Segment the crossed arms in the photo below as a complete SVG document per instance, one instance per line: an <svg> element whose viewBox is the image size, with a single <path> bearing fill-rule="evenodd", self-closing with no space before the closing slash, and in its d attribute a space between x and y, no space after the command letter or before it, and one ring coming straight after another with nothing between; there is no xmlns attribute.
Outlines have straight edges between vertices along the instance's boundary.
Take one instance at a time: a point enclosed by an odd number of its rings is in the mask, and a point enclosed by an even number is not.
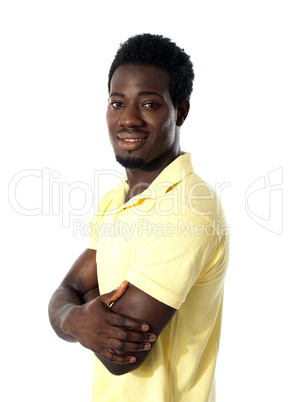
<svg viewBox="0 0 290 402"><path fill-rule="evenodd" d="M98 290L96 258L96 250L86 249L76 261L52 296L49 306L49 315L51 324L58 336L67 341L76 342L93 351L111 373L117 375L121 375L136 369L143 363L160 333L173 316L176 310L150 296L131 284L123 282L118 289L100 296Z"/></svg>

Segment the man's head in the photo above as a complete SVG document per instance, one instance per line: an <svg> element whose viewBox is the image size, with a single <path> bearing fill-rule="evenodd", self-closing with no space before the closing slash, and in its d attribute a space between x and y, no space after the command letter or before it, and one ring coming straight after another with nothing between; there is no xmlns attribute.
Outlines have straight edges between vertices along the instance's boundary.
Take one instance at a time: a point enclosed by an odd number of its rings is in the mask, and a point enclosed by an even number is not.
<svg viewBox="0 0 290 402"><path fill-rule="evenodd" d="M192 89L192 82L194 77L192 64L189 58L184 52L168 39L161 36L145 34L129 38L127 42L121 46L112 64L109 75L109 100L107 112L107 120L110 139L118 162L128 169L140 168L156 172L160 171L180 155L179 128L185 120L189 110L189 99Z"/></svg>
<svg viewBox="0 0 290 402"><path fill-rule="evenodd" d="M173 105L175 108L185 99L190 99L193 84L194 76L193 66L189 56L173 42L171 40L160 35L144 34L131 37L121 45L113 61L109 72L108 87L110 93L110 87L112 76L118 67L125 64L140 64L158 67L168 72L170 76L170 86L169 90Z"/></svg>

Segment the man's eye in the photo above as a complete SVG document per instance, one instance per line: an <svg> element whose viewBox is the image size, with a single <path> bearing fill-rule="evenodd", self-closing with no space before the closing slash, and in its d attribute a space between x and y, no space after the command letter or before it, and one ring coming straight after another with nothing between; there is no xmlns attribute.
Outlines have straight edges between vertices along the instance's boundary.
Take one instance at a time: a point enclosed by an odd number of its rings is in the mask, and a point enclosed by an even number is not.
<svg viewBox="0 0 290 402"><path fill-rule="evenodd" d="M113 102L111 102L111 106L114 108L118 108L122 106L122 103L117 101Z"/></svg>
<svg viewBox="0 0 290 402"><path fill-rule="evenodd" d="M157 104L153 102L149 102L145 104L142 106L149 109L153 108L156 108L157 106Z"/></svg>

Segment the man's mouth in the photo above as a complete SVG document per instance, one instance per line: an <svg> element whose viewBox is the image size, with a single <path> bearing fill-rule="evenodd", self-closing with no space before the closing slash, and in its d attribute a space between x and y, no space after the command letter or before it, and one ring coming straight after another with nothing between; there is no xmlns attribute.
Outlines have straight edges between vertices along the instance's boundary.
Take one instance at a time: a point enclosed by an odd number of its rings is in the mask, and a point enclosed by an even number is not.
<svg viewBox="0 0 290 402"><path fill-rule="evenodd" d="M122 137L118 135L118 140L119 146L125 150L136 150L143 146L143 145L148 137L141 137L131 138L127 137L127 138L122 136Z"/></svg>
<svg viewBox="0 0 290 402"><path fill-rule="evenodd" d="M133 138L135 139L123 138L124 139L120 138L120 139L124 140L122 141L131 142L136 142L141 141L147 138L147 137L143 138Z"/></svg>

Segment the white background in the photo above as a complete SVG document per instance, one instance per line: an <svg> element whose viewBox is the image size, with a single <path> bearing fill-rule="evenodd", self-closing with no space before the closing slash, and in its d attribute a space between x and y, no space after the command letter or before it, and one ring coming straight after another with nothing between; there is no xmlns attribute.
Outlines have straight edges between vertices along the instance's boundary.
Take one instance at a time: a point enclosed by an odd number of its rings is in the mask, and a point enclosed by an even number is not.
<svg viewBox="0 0 290 402"><path fill-rule="evenodd" d="M289 263L286 255L289 244L289 185L288 157L290 72L289 51L289 15L286 1L161 1L147 2L125 1L96 2L90 1L8 1L2 1L0 10L1 64L1 246L1 380L0 399L5 402L25 400L33 402L59 401L90 401L92 361L91 353L76 344L68 344L56 337L48 322L47 307L51 295L74 260L86 246L85 230L75 230L90 221L94 209L90 197L100 198L116 179L116 174L105 174L94 186L94 172L102 169L123 172L115 162L107 136L105 120L108 69L119 44L133 34L147 32L167 35L192 56L196 75L190 115L182 129L182 149L192 153L195 170L215 187L219 183L224 187L221 195L231 229L231 258L226 283L223 328L217 371L217 402L285 401L289 396ZM262 189L272 171L270 177L272 188ZM77 208L80 216L69 216L69 212Z"/></svg>

